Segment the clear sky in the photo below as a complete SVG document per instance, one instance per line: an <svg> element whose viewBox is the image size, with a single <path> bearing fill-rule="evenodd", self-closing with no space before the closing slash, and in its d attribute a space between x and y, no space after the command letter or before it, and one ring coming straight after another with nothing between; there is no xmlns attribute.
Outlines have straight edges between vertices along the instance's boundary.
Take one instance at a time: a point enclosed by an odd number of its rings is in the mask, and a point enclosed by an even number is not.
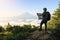
<svg viewBox="0 0 60 40"><path fill-rule="evenodd" d="M9 17L18 15L22 13L27 12L34 14L38 12L42 12L42 9L45 7L49 9L47 10L51 12L51 13L56 9L59 2L58 1L60 0L0 0L0 17ZM12 15L11 16L11 14L12 14Z"/></svg>
<svg viewBox="0 0 60 40"><path fill-rule="evenodd" d="M6 18L11 17L17 16L23 13L27 12L33 14L37 14L35 13L40 12L40 13L44 10L42 10L45 6L48 10L48 12L49 10L51 14L52 14L54 10L58 7L59 1L60 0L0 0L0 19L2 20L6 20Z"/></svg>

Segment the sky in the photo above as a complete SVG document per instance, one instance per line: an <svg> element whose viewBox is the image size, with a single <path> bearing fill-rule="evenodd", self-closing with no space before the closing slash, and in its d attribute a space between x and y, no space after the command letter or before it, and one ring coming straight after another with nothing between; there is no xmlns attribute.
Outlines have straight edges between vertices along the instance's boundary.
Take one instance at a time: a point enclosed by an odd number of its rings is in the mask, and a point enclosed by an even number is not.
<svg viewBox="0 0 60 40"><path fill-rule="evenodd" d="M0 0L0 24L2 20L4 23L5 20L9 20L13 17L20 15L26 12L31 13L31 14L36 15L36 13L42 13L44 11L42 10L45 6L51 14L52 14L57 7L58 7L59 1L60 0Z"/></svg>

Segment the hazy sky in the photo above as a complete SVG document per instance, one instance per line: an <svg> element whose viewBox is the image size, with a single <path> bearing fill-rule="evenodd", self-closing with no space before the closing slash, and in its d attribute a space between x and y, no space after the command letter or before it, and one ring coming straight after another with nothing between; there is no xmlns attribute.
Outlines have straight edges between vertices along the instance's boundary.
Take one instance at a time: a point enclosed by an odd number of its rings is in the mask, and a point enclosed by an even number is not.
<svg viewBox="0 0 60 40"><path fill-rule="evenodd" d="M45 7L48 8L48 12L49 10L51 14L58 6L59 2L59 0L0 0L0 20L7 20L9 18L7 17L12 17L17 16L23 13L27 12L33 14L37 14L35 13L40 12L40 13L44 10L41 10Z"/></svg>

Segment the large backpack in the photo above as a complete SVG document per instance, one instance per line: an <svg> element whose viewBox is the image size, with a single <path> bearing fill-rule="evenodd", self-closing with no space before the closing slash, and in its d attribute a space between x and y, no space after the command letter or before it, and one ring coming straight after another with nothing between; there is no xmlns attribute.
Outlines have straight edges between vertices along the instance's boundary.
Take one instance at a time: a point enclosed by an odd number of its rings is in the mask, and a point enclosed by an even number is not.
<svg viewBox="0 0 60 40"><path fill-rule="evenodd" d="M51 18L51 15L48 11L46 14L46 18L48 22Z"/></svg>

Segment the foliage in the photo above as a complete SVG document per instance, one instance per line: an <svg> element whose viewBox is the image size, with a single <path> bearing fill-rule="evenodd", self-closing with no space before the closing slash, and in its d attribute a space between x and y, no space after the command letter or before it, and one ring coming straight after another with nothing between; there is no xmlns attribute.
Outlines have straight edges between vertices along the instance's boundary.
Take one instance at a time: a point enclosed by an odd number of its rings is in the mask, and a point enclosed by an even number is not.
<svg viewBox="0 0 60 40"><path fill-rule="evenodd" d="M27 36L28 37L30 34L30 33L36 31L34 30L38 30L38 27L35 26L33 29L31 25L25 25L21 26L17 25L11 26L8 22L8 24L5 31L3 32L2 30L0 33L0 40L25 40ZM2 28L1 26L1 28L0 31Z"/></svg>
<svg viewBox="0 0 60 40"><path fill-rule="evenodd" d="M50 22L48 23L49 27L55 28L54 29L58 27L58 24L60 24L60 4L59 7L55 10L53 14Z"/></svg>
<svg viewBox="0 0 60 40"><path fill-rule="evenodd" d="M5 30L1 25L0 28L0 32L4 32Z"/></svg>
<svg viewBox="0 0 60 40"><path fill-rule="evenodd" d="M57 8L57 9L54 13L53 15L55 16L53 18L55 22L54 23L56 27L55 29L55 33L54 34L57 39L58 40L60 40L60 5L59 3L59 8Z"/></svg>

